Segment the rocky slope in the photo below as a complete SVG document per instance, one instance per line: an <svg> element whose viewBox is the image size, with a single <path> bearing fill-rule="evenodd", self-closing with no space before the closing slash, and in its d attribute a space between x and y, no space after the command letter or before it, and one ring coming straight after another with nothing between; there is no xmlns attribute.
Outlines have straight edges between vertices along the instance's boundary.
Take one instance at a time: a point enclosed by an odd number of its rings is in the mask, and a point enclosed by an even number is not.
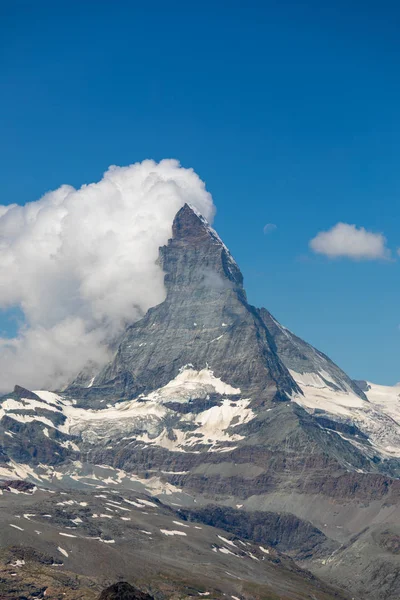
<svg viewBox="0 0 400 600"><path fill-rule="evenodd" d="M168 245L160 249L160 263L165 273L166 300L130 326L113 345L114 358L99 373L86 368L68 388L57 393L17 389L0 400L0 478L18 477L56 489L90 490L98 486L119 491L145 492L202 519L209 504L225 507L224 517L210 523L257 543L262 539L295 558L301 565L340 585L344 584L361 598L373 596L387 578L386 569L397 572L396 521L399 502L400 415L398 390L353 382L336 364L278 323L266 309L255 309L247 301L240 269L214 230L187 204L177 213ZM399 591L392 582L385 597L395 600ZM244 536L246 519L254 525ZM382 568L372 558L379 551ZM268 523L269 532L262 530L261 521Z"/></svg>
<svg viewBox="0 0 400 600"><path fill-rule="evenodd" d="M102 486L91 492L57 492L44 488L16 495L9 491L0 496L0 534L2 546L0 553L0 597L9 600L43 598L50 599L93 600L99 596L100 590L119 580L127 581L143 591L143 600L149 595L159 600L166 598L186 599L203 596L218 599L235 596L244 600L268 599L273 600L301 600L316 597L320 600L345 600L349 598L297 566L292 559L266 544L254 543L237 535L228 534L223 530L194 521L183 520L175 510L144 494L128 492L114 492ZM106 597L116 590L114 586L100 597Z"/></svg>

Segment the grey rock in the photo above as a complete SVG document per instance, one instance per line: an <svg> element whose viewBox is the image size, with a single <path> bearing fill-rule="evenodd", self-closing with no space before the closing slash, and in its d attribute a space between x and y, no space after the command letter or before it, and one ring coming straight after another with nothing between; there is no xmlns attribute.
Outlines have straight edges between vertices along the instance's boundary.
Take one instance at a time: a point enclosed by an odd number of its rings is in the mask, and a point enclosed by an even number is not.
<svg viewBox="0 0 400 600"><path fill-rule="evenodd" d="M353 383L360 389L364 392L368 392L371 387L366 380L353 380Z"/></svg>

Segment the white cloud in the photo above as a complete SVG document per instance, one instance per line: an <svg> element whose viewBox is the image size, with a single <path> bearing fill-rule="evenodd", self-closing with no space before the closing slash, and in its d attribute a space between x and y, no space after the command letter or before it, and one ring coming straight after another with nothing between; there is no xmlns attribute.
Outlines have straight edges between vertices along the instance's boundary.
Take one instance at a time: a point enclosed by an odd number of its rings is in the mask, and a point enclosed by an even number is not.
<svg viewBox="0 0 400 600"><path fill-rule="evenodd" d="M272 223L267 223L263 228L263 230L264 234L268 234L277 229L277 225L276 225Z"/></svg>
<svg viewBox="0 0 400 600"><path fill-rule="evenodd" d="M390 251L386 246L386 239L382 234L369 231L362 227L357 228L356 226L344 223L338 223L329 230L318 233L309 243L310 248L316 253L322 254L332 258L344 257L356 260L367 260L386 259L390 258Z"/></svg>
<svg viewBox="0 0 400 600"><path fill-rule="evenodd" d="M126 167L110 167L100 182L84 186L78 190L66 185L25 206L0 206L0 308L19 306L24 313L25 323L14 340L0 339L0 389L9 390L16 383L32 388L46 387L56 388L68 382L89 359L101 365L108 357L103 342L120 332L125 323L137 320L151 307L163 301L165 294L162 270L156 264L159 246L165 244L171 235L172 221L177 211L187 202L191 203L210 221L214 216L214 204L204 184L193 170L182 168L176 160L164 160L159 163L148 160Z"/></svg>

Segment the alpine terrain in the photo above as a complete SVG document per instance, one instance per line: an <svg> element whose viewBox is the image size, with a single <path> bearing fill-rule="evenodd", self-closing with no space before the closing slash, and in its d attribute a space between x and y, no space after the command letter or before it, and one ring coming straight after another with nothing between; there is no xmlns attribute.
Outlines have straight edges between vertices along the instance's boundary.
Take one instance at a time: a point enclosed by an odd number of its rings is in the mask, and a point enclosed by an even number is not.
<svg viewBox="0 0 400 600"><path fill-rule="evenodd" d="M125 580L156 599L198 597L244 599L396 599L400 597L400 387L389 388L366 382L354 382L325 355L282 326L265 308L257 309L248 303L239 266L217 234L195 209L186 204L175 216L170 242L159 250L159 264L165 274L166 298L110 344L113 359L98 372L90 364L63 391L27 390L18 386L0 400L0 598L95 599L105 587Z"/></svg>

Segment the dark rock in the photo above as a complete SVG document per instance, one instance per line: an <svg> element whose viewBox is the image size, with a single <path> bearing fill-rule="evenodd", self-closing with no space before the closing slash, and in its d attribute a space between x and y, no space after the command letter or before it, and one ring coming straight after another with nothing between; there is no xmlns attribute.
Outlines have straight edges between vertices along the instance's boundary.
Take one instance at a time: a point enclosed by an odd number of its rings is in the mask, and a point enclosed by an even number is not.
<svg viewBox="0 0 400 600"><path fill-rule="evenodd" d="M100 595L98 600L154 600L152 596L142 592L130 584L126 582L119 582L114 584L102 591Z"/></svg>
<svg viewBox="0 0 400 600"><path fill-rule="evenodd" d="M28 546L24 546L12 546L8 548L9 551L13 558L13 559L17 559L36 563L46 565L58 565L63 564L61 560L50 555L45 553L41 552L35 548Z"/></svg>
<svg viewBox="0 0 400 600"><path fill-rule="evenodd" d="M18 421L7 415L0 420L0 425L5 429L15 434L15 437L5 439L4 443L8 457L18 463L37 465L41 463L49 465L54 465L62 463L69 457L76 456L75 452L63 447L59 443L43 434L43 424L38 421L34 421L26 423ZM70 436L64 436L60 434L59 439L70 439Z"/></svg>
<svg viewBox="0 0 400 600"><path fill-rule="evenodd" d="M7 490L14 489L20 492L27 493L32 493L35 488L35 485L26 481L20 480L7 480L3 481L0 481L0 490Z"/></svg>
<svg viewBox="0 0 400 600"><path fill-rule="evenodd" d="M396 555L400 555L400 535L396 534L389 530L385 530L380 534L378 542L381 547L392 554Z"/></svg>
<svg viewBox="0 0 400 600"><path fill-rule="evenodd" d="M222 529L240 538L250 540L255 543L275 547L279 550L297 559L315 558L333 552L339 545L329 539L319 530L310 523L298 518L291 514L258 511L246 512L223 506L210 505L204 508L180 510L179 515L187 520L196 521Z"/></svg>
<svg viewBox="0 0 400 600"><path fill-rule="evenodd" d="M319 416L316 413L315 419L323 428L341 432L351 437L355 436L364 440L368 440L368 438L359 428L354 425L336 421L325 416Z"/></svg>
<svg viewBox="0 0 400 600"><path fill-rule="evenodd" d="M29 390L18 385L15 385L13 392L12 397L16 399L32 399L40 401L40 398L33 392Z"/></svg>

